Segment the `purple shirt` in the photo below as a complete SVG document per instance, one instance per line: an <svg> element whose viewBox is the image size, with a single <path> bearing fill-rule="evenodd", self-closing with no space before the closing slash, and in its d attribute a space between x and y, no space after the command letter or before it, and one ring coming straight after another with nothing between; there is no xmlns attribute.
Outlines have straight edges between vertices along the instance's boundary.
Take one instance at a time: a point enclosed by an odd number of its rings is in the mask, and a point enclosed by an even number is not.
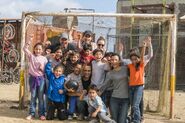
<svg viewBox="0 0 185 123"><path fill-rule="evenodd" d="M29 62L29 74L31 74L33 76L43 76L44 74L44 68L47 62L47 58L45 56L39 55L40 56L35 56L34 54L29 51L29 49L28 49L30 44L28 43L30 42L27 42L24 47L23 49L25 53L28 58Z"/></svg>

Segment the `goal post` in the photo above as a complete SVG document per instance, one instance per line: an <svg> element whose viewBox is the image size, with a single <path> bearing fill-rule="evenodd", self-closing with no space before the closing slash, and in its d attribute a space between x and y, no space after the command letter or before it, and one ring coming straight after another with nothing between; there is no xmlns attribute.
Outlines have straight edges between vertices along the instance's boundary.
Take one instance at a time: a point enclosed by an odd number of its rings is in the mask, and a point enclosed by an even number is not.
<svg viewBox="0 0 185 123"><path fill-rule="evenodd" d="M95 17L99 18L104 17L110 18L108 17L113 17L117 19L129 19L133 18L138 19L145 19L146 21L151 20L158 20L156 21L167 20L169 23L169 27L171 31L170 35L171 34L169 39L171 39L170 42L171 46L170 51L171 58L170 56L170 82L168 82L170 85L170 113L169 111L170 118L173 118L174 116L174 97L175 93L176 65L176 53L177 33L177 18L175 14L135 14L123 13L125 14L119 13L80 13L78 12L74 13L54 12L46 13L48 12L23 12L22 17L22 23L21 42L21 49L23 49L24 43L25 45L27 26L28 27L30 22L34 20L37 20L37 17L48 16L46 17L51 16L51 17L56 16L66 17L70 16L85 17ZM21 64L20 79L19 102L19 106L20 108L24 107L25 86L25 82L26 78L25 73L25 56L24 52L21 52ZM116 26L118 22L116 20ZM108 33L107 36L109 36ZM127 36L128 38L130 37L128 36ZM117 33L117 28L116 31Z"/></svg>

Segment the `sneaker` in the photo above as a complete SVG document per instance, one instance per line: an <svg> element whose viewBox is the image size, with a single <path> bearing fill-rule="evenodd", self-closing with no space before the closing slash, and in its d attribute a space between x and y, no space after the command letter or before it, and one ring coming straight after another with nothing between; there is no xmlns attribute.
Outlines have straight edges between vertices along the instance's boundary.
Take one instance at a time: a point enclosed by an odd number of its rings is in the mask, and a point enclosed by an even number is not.
<svg viewBox="0 0 185 123"><path fill-rule="evenodd" d="M41 120L46 120L46 117L45 116L41 116L40 119Z"/></svg>
<svg viewBox="0 0 185 123"><path fill-rule="evenodd" d="M77 119L80 121L82 121L84 118L83 114L80 114Z"/></svg>
<svg viewBox="0 0 185 123"><path fill-rule="evenodd" d="M88 122L90 123L98 123L100 122L96 119L93 119Z"/></svg>
<svg viewBox="0 0 185 123"><path fill-rule="evenodd" d="M76 113L73 113L73 118L76 119L78 117Z"/></svg>
<svg viewBox="0 0 185 123"><path fill-rule="evenodd" d="M144 118L141 118L141 123L144 123Z"/></svg>
<svg viewBox="0 0 185 123"><path fill-rule="evenodd" d="M70 114L68 117L68 120L73 120L73 118Z"/></svg>
<svg viewBox="0 0 185 123"><path fill-rule="evenodd" d="M30 115L25 118L28 120L32 120L34 117L31 115Z"/></svg>
<svg viewBox="0 0 185 123"><path fill-rule="evenodd" d="M86 120L89 120L89 117L88 116L84 116L85 121Z"/></svg>

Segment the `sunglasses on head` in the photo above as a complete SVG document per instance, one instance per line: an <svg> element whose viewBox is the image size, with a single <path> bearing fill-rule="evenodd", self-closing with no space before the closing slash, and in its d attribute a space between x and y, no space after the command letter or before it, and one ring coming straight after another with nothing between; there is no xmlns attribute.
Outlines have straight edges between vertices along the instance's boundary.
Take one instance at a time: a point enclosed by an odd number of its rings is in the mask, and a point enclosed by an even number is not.
<svg viewBox="0 0 185 123"><path fill-rule="evenodd" d="M98 46L104 46L104 44L98 44Z"/></svg>

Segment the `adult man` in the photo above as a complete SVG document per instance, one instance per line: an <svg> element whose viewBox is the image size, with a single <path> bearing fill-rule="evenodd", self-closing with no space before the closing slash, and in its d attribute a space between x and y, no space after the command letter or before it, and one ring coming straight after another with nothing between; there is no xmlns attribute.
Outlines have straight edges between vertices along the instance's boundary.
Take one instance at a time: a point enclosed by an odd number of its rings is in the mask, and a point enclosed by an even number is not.
<svg viewBox="0 0 185 123"><path fill-rule="evenodd" d="M60 36L59 43L56 44L51 46L50 49L51 47L52 52L54 52L57 47L61 47L62 51L63 55L64 54L70 51L76 50L76 48L73 44L69 43L69 37L67 33L65 32L63 32Z"/></svg>

